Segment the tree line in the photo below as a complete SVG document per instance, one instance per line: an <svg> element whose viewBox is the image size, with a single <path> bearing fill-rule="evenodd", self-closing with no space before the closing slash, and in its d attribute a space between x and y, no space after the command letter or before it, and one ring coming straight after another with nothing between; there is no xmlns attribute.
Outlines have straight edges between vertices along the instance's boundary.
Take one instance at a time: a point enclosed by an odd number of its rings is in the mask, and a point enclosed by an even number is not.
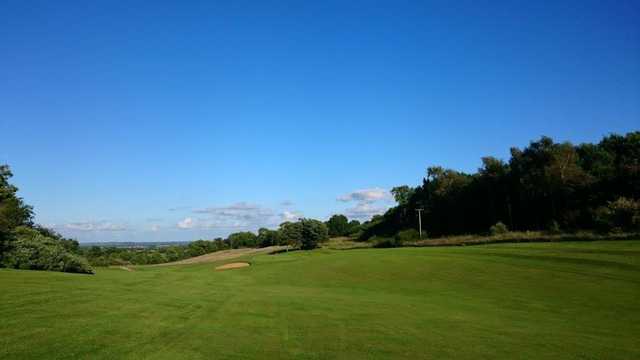
<svg viewBox="0 0 640 360"><path fill-rule="evenodd" d="M130 264L135 265L156 264L176 261L222 250L245 248L259 248L273 246L287 246L292 249L311 250L329 238L329 230L325 223L314 219L302 218L294 222L290 221L280 224L278 229L260 228L257 233L246 231L232 233L226 238L217 238L210 240L197 240L184 245L162 246L162 247L138 249L94 246L80 249L80 253L87 258L90 264L95 266L122 265Z"/></svg>
<svg viewBox="0 0 640 360"><path fill-rule="evenodd" d="M96 266L121 265L134 265L157 264L176 261L223 250L243 248L262 248L272 246L286 246L292 249L310 250L316 248L331 237L350 236L358 236L361 226L360 222L356 220L349 221L345 215L335 214L327 222L306 218L281 223L277 229L260 228L256 233L249 231L244 231L232 233L225 238L217 238L209 240L199 240L182 245L160 246L152 248L125 248L109 246L101 246L81 247L79 253L88 259L90 264Z"/></svg>
<svg viewBox="0 0 640 360"><path fill-rule="evenodd" d="M391 189L397 205L363 225L359 239L365 240L375 236L391 236L405 229L418 229L417 209L422 209L422 226L430 236L487 233L490 228L523 231L542 230L570 232L578 230L590 230L604 232L640 231L640 132L631 132L625 135L611 134L595 144L589 143L574 145L568 142L558 143L546 136L532 142L523 149L511 148L509 161L505 161L492 157L482 157L482 166L474 173L467 173L437 166L428 167L421 185L414 187L404 185Z"/></svg>
<svg viewBox="0 0 640 360"><path fill-rule="evenodd" d="M284 222L276 229L261 228L255 233L247 231L232 233L226 239L200 240L187 244L146 249L132 249L98 246L81 248L75 240L65 238L56 232L33 223L33 208L16 195L18 189L8 181L13 176L8 166L0 166L0 267L92 273L91 265L100 266L119 264L153 264L175 261L221 250L251 247L285 246L306 250L313 249L331 237L347 236L366 241L374 237L388 239L379 246L396 246L395 241L406 241L417 237L417 222L416 209L422 209L422 227L430 237L464 234L502 233L510 231L546 230L556 232L569 232L586 229L601 232L640 232L640 132L632 132L625 135L608 135L596 144L555 143L550 137L543 137L522 149L512 148L510 160L505 161L492 157L482 157L482 166L474 174L436 166L428 167L421 185L414 187L403 185L390 190L398 205L362 223L339 214L334 215L325 222L306 218Z"/></svg>

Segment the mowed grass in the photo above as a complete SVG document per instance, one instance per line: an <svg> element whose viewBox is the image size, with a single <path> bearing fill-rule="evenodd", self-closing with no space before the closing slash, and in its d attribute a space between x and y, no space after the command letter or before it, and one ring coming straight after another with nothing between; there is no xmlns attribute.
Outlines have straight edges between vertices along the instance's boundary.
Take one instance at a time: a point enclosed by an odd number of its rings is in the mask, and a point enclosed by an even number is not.
<svg viewBox="0 0 640 360"><path fill-rule="evenodd" d="M212 270L221 263L147 268L132 272L115 269L99 269L95 276L41 272L0 270L0 359L48 359L71 358L100 359L233 359L237 358L380 359L398 358L515 359L640 359L640 241L607 242L507 244L465 247L333 250L262 255L250 259L252 267L220 272Z"/></svg>

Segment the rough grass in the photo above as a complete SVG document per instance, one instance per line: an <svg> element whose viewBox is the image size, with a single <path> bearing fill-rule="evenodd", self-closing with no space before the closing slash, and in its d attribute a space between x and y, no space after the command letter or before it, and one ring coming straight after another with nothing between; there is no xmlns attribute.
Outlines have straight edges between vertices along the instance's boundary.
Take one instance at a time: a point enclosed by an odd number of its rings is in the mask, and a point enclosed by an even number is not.
<svg viewBox="0 0 640 360"><path fill-rule="evenodd" d="M640 238L640 234L635 233L605 234L599 234L591 232L564 233L554 234L538 231L526 231L524 232L508 232L500 234L484 236L478 235L461 235L419 240L405 242L403 246L454 246L477 245L504 243L537 242L598 241L621 240L632 240Z"/></svg>
<svg viewBox="0 0 640 360"><path fill-rule="evenodd" d="M320 244L322 248L334 250L343 250L361 248L367 248L372 247L372 243L368 242L356 241L352 238L348 237L334 237L325 242Z"/></svg>
<svg viewBox="0 0 640 360"><path fill-rule="evenodd" d="M517 359L640 359L640 241L579 242L510 244L465 247L298 251L273 255L259 255L250 259L253 266L230 271L216 272L212 263L162 267L138 267L134 273L117 269L98 269L95 276L59 273L0 270L0 359L51 359L74 358L107 359L181 359L304 358L381 359L396 358Z"/></svg>

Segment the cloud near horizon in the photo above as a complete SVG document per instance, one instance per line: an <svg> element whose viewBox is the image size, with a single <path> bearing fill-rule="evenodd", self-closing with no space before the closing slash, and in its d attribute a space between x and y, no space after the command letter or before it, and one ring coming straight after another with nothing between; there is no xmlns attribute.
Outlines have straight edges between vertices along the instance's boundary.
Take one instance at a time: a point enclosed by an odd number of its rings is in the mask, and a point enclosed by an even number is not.
<svg viewBox="0 0 640 360"><path fill-rule="evenodd" d="M294 222L296 221L304 215L300 214L302 213L296 212L285 211L281 213L281 215L283 222L286 221Z"/></svg>
<svg viewBox="0 0 640 360"><path fill-rule="evenodd" d="M345 214L348 218L363 221L368 220L375 215L384 214L390 206L389 202L391 201L392 197L390 193L386 190L381 188L372 188L366 189L356 190L338 197L337 201L348 203L349 202L356 202L355 206L346 209ZM374 205L374 204L382 202L382 204Z"/></svg>
<svg viewBox="0 0 640 360"><path fill-rule="evenodd" d="M194 223L193 219L190 217L188 217L177 223L177 227L181 229L188 229L193 228L195 224Z"/></svg>
<svg viewBox="0 0 640 360"><path fill-rule="evenodd" d="M64 229L71 230L91 232L92 231L124 231L129 230L127 226L123 224L117 224L105 221L93 222L88 221L86 222L76 222L68 223L63 226Z"/></svg>
<svg viewBox="0 0 640 360"><path fill-rule="evenodd" d="M240 202L226 206L201 208L193 210L192 213L198 215L196 218L189 216L180 221L176 225L178 229L223 229L246 230L255 230L261 227L277 227L281 222L294 220L302 216L301 213L293 211L284 211L279 213L270 208L245 202Z"/></svg>
<svg viewBox="0 0 640 360"><path fill-rule="evenodd" d="M365 221L371 219L375 215L380 215L385 213L390 206L377 206L373 205L369 202L361 202L352 207L346 209L345 214L349 219L353 219L361 221Z"/></svg>
<svg viewBox="0 0 640 360"><path fill-rule="evenodd" d="M387 191L381 188L372 188L370 189L363 189L354 191L343 195L338 197L337 200L343 202L357 201L360 202L374 202L374 201L390 199L392 195Z"/></svg>

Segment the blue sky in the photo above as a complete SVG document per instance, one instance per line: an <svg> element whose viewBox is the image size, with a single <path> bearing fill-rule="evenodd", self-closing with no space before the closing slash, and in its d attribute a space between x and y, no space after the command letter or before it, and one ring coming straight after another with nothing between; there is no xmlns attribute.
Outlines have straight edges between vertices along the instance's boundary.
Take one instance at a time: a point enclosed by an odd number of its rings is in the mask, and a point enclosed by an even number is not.
<svg viewBox="0 0 640 360"><path fill-rule="evenodd" d="M80 241L169 241L223 236L234 231L277 225L281 220L304 215L323 219L338 211L363 219L393 204L385 191L398 184L418 185L429 164L474 172L485 154L507 159L509 149L546 134L559 141L592 142L609 133L638 130L640 122L640 1L388 1L197 2L129 1L4 1L0 7L0 161L11 165L21 195L36 209L36 220Z"/></svg>

